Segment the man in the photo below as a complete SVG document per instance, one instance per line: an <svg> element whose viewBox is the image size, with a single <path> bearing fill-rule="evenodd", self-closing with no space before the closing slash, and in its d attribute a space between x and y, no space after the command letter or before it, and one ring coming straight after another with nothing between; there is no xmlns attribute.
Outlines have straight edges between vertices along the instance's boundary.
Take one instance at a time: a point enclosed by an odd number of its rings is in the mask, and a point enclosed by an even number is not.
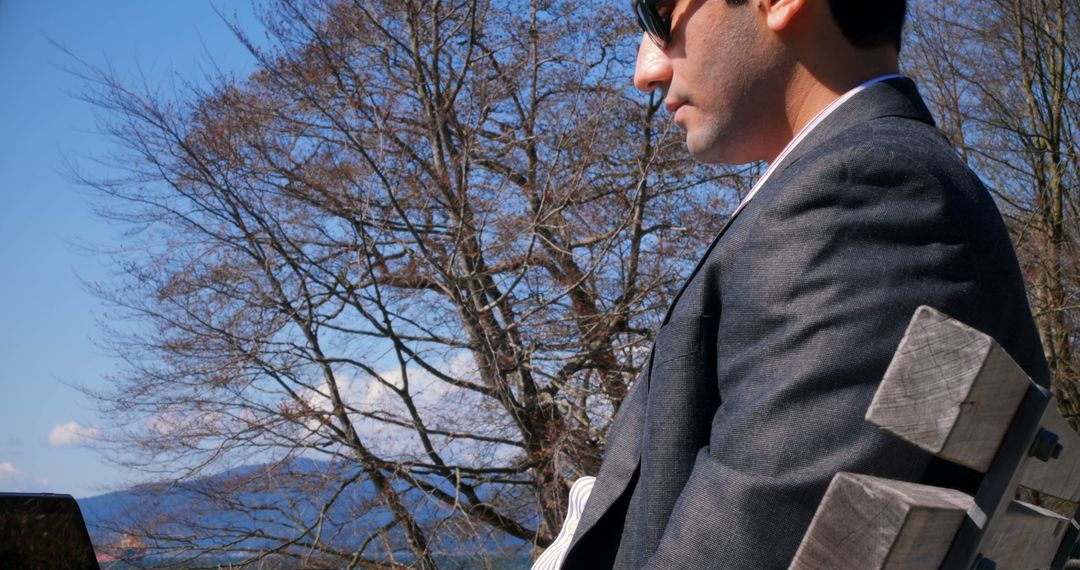
<svg viewBox="0 0 1080 570"><path fill-rule="evenodd" d="M912 82L896 73L905 0L636 0L633 5L646 32L639 49L635 83L643 91L661 91L693 157L708 162L770 161L770 169L718 235L674 301L657 334L651 359L619 410L608 437L608 450L562 568L585 569L786 568L833 474L842 470L955 486L969 484L961 470L933 462L928 455L873 428L862 417L916 307L926 303L996 338L1032 377L1045 385L1049 376L1006 229L987 192L936 129Z"/></svg>

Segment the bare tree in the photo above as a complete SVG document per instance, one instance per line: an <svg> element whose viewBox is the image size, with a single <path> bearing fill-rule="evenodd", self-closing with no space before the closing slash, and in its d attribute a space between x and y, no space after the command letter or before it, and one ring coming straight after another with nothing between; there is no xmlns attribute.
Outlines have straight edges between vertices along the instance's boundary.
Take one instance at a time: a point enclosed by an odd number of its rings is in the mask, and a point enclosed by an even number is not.
<svg viewBox="0 0 1080 570"><path fill-rule="evenodd" d="M1030 288L1031 300L1053 377L1053 389L1064 416L1080 427L1080 365L1077 344L1080 331L1080 270L1077 247L1080 194L1080 8L1076 0L978 0L960 5L934 0L917 3L907 51L909 68L919 77L946 130L972 166L989 181L1008 220Z"/></svg>
<svg viewBox="0 0 1080 570"><path fill-rule="evenodd" d="M271 49L246 43L261 65L251 77L213 76L172 98L128 85L105 72L83 70L95 86L86 97L110 114L106 129L125 149L111 159L126 173L117 179L86 181L104 194L103 213L129 225L128 246L116 255L118 279L95 286L134 325L109 331L108 343L128 365L97 398L114 425L111 435L117 460L169 482L216 474L191 491L204 498L174 521L139 522L140 507L114 529L141 535L146 553L245 552L247 562L286 559L311 564L435 568L456 544L487 545L506 538L541 547L551 542L564 515L569 482L598 470L606 428L647 354L647 340L677 283L746 187L744 172L696 167L659 113L660 97L632 94L629 79L636 37L621 2L594 4L569 0L329 1L278 0L264 13ZM207 509L225 507L263 521L256 526L206 519ZM272 486L301 495L297 503L267 503L257 491ZM322 460L317 474L293 468L297 458ZM250 463L265 465L254 471L226 471Z"/></svg>

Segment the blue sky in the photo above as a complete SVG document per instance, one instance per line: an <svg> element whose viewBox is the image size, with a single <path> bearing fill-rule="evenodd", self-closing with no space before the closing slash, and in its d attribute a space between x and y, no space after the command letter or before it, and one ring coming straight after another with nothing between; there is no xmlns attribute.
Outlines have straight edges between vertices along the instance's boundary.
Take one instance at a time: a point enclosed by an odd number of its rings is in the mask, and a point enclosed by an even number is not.
<svg viewBox="0 0 1080 570"><path fill-rule="evenodd" d="M95 109L73 95L82 89L80 80L60 68L76 64L50 43L50 37L90 64L113 67L122 77L137 77L141 70L154 83L199 77L211 56L224 71L247 73L255 63L215 12L213 4L203 0L48 0L0 0L0 367L0 491L52 491L83 497L98 494L126 481L124 474L77 440L101 423L88 400L70 385L101 386L116 365L96 344L95 318L104 312L100 302L85 291L79 279L105 279L104 259L84 251L83 243L107 248L118 240L117 229L94 216L91 191L70 181L65 174L65 157L74 158L82 172L92 175L108 173L87 158L108 153L112 141L96 132ZM245 29L258 30L249 1L216 0L218 10L240 20Z"/></svg>

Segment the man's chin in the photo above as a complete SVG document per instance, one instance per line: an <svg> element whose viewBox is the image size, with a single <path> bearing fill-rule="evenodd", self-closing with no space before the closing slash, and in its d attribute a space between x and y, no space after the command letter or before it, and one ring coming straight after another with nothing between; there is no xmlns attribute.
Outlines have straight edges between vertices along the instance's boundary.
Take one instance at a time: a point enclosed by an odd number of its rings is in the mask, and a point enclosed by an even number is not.
<svg viewBox="0 0 1080 570"><path fill-rule="evenodd" d="M737 163L726 156L722 149L717 148L718 145L709 145L695 144L691 136L687 136L687 150L694 160L702 163L713 164L733 164Z"/></svg>
<svg viewBox="0 0 1080 570"><path fill-rule="evenodd" d="M703 137L699 134L688 130L686 141L687 150L696 161L709 164L729 164L734 165L754 162L756 159L748 155L745 148L736 148L710 137Z"/></svg>

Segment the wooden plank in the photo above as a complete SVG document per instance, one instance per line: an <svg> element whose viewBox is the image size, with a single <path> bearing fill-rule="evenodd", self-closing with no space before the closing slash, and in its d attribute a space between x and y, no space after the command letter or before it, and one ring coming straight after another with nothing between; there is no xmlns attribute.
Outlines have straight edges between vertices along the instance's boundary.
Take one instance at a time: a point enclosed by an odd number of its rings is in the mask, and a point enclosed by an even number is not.
<svg viewBox="0 0 1080 570"><path fill-rule="evenodd" d="M1064 535L1070 524L1069 519L1045 509L1019 501L1012 501L1001 519L992 523L984 542L982 552L984 556L996 562L999 570L1026 570L1050 567Z"/></svg>
<svg viewBox="0 0 1080 570"><path fill-rule="evenodd" d="M842 472L834 477L788 570L834 569L839 570L872 570L882 568L893 570L923 570L940 565L964 516L975 502L969 495L953 490Z"/></svg>
<svg viewBox="0 0 1080 570"><path fill-rule="evenodd" d="M1031 381L1019 367L992 338L929 307L923 305L915 313L866 415L867 421L890 433L945 459L986 472Z"/></svg>
<svg viewBox="0 0 1080 570"><path fill-rule="evenodd" d="M1021 469L1020 485L1072 502L1080 502L1080 435L1073 429L1052 404L1043 419L1042 427L1057 434L1063 448L1059 457L1046 462L1033 458L1028 458Z"/></svg>

